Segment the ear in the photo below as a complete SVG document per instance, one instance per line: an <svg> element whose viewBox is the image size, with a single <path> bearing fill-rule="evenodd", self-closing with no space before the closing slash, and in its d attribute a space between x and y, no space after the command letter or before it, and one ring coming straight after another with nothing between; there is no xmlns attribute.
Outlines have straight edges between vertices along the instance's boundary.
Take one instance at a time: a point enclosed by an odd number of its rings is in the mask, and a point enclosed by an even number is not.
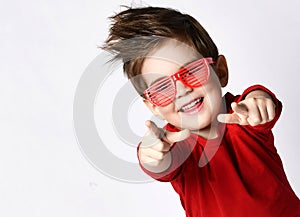
<svg viewBox="0 0 300 217"><path fill-rule="evenodd" d="M159 112L158 107L149 102L148 100L144 99L143 100L144 103L153 114L154 115L158 118L162 120L165 120L161 113Z"/></svg>
<svg viewBox="0 0 300 217"><path fill-rule="evenodd" d="M219 55L215 64L215 71L219 79L221 86L224 87L227 85L228 81L228 69L226 59L223 55Z"/></svg>

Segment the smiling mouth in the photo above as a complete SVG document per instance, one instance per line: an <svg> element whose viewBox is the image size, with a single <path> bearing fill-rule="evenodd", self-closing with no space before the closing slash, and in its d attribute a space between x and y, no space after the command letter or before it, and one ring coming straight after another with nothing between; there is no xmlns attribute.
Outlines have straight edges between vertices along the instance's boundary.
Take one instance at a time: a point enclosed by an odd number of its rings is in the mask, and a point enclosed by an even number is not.
<svg viewBox="0 0 300 217"><path fill-rule="evenodd" d="M179 112L190 113L194 113L200 111L200 110L202 107L204 97L199 97L201 98L198 98L182 106L179 110Z"/></svg>

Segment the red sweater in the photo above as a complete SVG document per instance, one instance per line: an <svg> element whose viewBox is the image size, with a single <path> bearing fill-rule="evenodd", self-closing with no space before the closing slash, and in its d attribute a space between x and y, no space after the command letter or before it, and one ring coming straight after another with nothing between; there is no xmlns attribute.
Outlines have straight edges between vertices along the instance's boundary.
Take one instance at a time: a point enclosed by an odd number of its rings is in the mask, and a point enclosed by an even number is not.
<svg viewBox="0 0 300 217"><path fill-rule="evenodd" d="M148 171L141 166L146 173L157 180L171 183L175 191L179 194L182 205L186 212L186 216L193 217L300 217L300 201L293 191L286 177L281 160L274 145L274 138L271 130L280 115L282 109L282 105L272 92L262 86L256 85L249 88L240 96L234 96L228 92L225 97L228 113L233 113L229 105L234 101L239 102L250 92L257 89L262 89L270 94L276 104L276 116L273 121L253 127L248 125L244 126L233 124L228 124L222 128L220 126L220 133L218 138L210 140L206 140L199 136L193 134L185 140L177 143L173 145L171 150L172 158L172 163L170 167L167 171L158 174ZM165 128L170 131L179 131L174 126L167 124Z"/></svg>

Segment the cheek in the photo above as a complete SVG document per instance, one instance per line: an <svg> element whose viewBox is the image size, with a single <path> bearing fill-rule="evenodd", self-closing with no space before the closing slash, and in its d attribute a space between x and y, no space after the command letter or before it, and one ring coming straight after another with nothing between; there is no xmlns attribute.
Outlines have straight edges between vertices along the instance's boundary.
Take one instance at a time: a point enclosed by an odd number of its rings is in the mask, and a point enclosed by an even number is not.
<svg viewBox="0 0 300 217"><path fill-rule="evenodd" d="M211 116L212 120L213 119L221 112L222 108L222 93L220 89L216 89L208 98L208 103L210 108L209 108Z"/></svg>
<svg viewBox="0 0 300 217"><path fill-rule="evenodd" d="M167 120L172 116L173 112L172 112L173 110L172 105L169 105L165 107L161 107L157 108L157 112L160 117L165 120Z"/></svg>
<svg viewBox="0 0 300 217"><path fill-rule="evenodd" d="M218 87L214 87L214 89L213 87L207 95L207 98L206 98L209 102L210 105L213 110L216 109L217 106L218 108L222 100L222 92L220 88Z"/></svg>
<svg viewBox="0 0 300 217"><path fill-rule="evenodd" d="M203 91L205 96L204 100L205 100L208 111L212 112L210 113L215 113L219 111L222 100L222 92L221 87L219 82L214 80L215 79L210 79L208 83L203 87L202 91Z"/></svg>
<svg viewBox="0 0 300 217"><path fill-rule="evenodd" d="M212 83L216 86L220 87L221 89L221 86L219 78L216 73L212 70L211 71L208 83Z"/></svg>
<svg viewBox="0 0 300 217"><path fill-rule="evenodd" d="M165 107L162 107L158 108L158 111L161 117L169 123L176 125L179 124L176 122L180 122L181 123L179 114L178 113L174 104L172 102L172 104Z"/></svg>
<svg viewBox="0 0 300 217"><path fill-rule="evenodd" d="M211 97L215 98L219 98L222 97L222 93L221 86L219 79L214 72L212 72L208 82L204 87L204 91Z"/></svg>

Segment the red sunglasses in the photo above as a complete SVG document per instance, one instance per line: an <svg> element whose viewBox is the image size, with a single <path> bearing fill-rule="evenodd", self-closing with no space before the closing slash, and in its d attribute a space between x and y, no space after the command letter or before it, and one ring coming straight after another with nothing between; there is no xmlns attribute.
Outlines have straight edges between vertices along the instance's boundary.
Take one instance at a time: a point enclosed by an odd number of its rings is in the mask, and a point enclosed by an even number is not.
<svg viewBox="0 0 300 217"><path fill-rule="evenodd" d="M162 79L156 82L145 90L144 94L149 101L153 104L157 106L163 107L168 105L173 102L176 96L176 81L178 80L182 82L186 86L192 88L200 87L208 81L210 73L209 66L207 65L214 63L213 58L202 58L188 64L180 69L179 71L172 75Z"/></svg>

